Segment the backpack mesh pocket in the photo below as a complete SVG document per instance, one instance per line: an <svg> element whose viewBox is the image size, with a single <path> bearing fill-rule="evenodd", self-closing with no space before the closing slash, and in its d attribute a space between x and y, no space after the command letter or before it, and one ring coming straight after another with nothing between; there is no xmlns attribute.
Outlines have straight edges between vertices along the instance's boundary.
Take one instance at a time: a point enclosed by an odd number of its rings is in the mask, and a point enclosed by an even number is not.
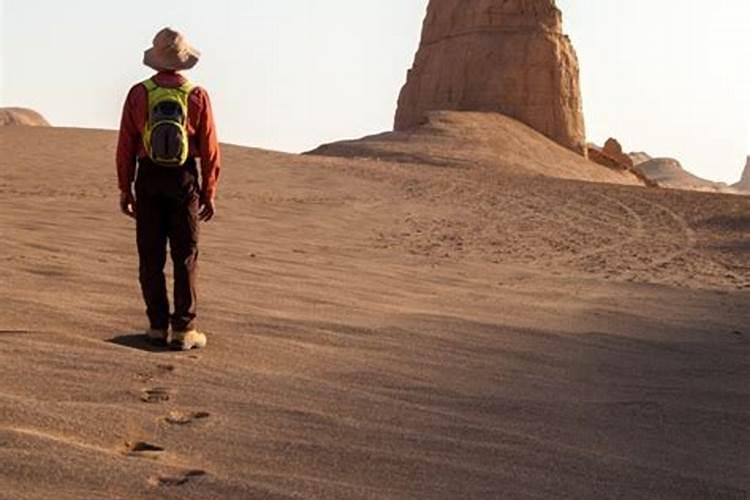
<svg viewBox="0 0 750 500"><path fill-rule="evenodd" d="M160 162L165 162L171 164L178 164L183 152L183 147L184 141L182 128L175 123L169 122L163 122L155 126L151 133L151 152L155 161Z"/></svg>

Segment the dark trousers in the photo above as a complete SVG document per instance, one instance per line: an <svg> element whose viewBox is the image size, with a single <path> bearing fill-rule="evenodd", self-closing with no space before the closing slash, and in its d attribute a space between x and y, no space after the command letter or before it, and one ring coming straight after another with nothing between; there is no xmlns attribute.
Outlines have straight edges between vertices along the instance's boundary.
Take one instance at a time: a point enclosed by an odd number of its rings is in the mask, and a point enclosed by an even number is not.
<svg viewBox="0 0 750 500"><path fill-rule="evenodd" d="M139 160L138 173L135 185L137 242L139 257L139 278L151 328L166 330L170 323L174 331L186 331L194 328L197 309L196 283L199 227L198 219L199 201L199 188L196 161L190 158L185 166L179 168L158 166L148 159ZM174 270L174 312L171 316L164 269L166 263L168 242Z"/></svg>

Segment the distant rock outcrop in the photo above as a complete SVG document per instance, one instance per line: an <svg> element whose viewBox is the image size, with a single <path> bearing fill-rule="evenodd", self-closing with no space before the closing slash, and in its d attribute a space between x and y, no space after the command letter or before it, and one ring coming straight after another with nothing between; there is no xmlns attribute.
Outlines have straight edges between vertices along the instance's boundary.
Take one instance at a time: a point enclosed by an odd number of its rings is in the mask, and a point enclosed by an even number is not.
<svg viewBox="0 0 750 500"><path fill-rule="evenodd" d="M629 156L635 166L644 163L653 159L653 157L648 154L644 152L633 152L629 154Z"/></svg>
<svg viewBox="0 0 750 500"><path fill-rule="evenodd" d="M715 182L698 177L685 170L678 160L668 158L655 158L640 164L634 168L640 171L647 178L655 182L661 187L677 189L703 191L725 193L738 193L737 190L723 183Z"/></svg>
<svg viewBox="0 0 750 500"><path fill-rule="evenodd" d="M592 144L588 146L588 153L589 159L599 164L612 168L616 168L624 170L633 170L634 163L630 156L624 153L621 145L615 138L609 138L602 149Z"/></svg>
<svg viewBox="0 0 750 500"><path fill-rule="evenodd" d="M747 161L741 180L736 184L733 187L738 190L750 192L750 156L748 156Z"/></svg>
<svg viewBox="0 0 750 500"><path fill-rule="evenodd" d="M593 162L611 169L630 172L642 181L647 187L659 187L658 182L647 176L640 170L635 167L635 163L631 155L624 153L621 144L615 138L610 138L605 143L604 147L600 147L594 144L588 144L587 149L588 158Z"/></svg>
<svg viewBox="0 0 750 500"><path fill-rule="evenodd" d="M395 121L396 131L411 129L426 122L426 112L440 110L498 112L523 122L561 145L582 155L586 153L585 130L579 81L579 65L573 46L562 30L562 15L553 0L430 0L423 28L421 44L400 96Z"/></svg>
<svg viewBox="0 0 750 500"><path fill-rule="evenodd" d="M46 127L50 125L42 115L32 110L23 108L0 108L0 127L5 126L42 126Z"/></svg>

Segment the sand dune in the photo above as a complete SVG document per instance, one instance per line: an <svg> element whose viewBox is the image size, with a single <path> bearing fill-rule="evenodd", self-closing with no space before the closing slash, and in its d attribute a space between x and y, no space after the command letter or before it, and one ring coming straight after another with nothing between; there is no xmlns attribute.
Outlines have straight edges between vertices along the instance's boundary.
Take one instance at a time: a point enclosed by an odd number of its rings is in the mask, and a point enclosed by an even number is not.
<svg viewBox="0 0 750 500"><path fill-rule="evenodd" d="M411 131L389 132L352 141L346 141L325 145L311 152L311 154L354 158L365 158L448 167L473 167L478 166L493 167L515 175L529 174L571 179L634 185L642 185L641 181L632 174L600 166L588 161L518 121L497 113L453 112L442 111L429 113L428 123Z"/></svg>
<svg viewBox="0 0 750 500"><path fill-rule="evenodd" d="M208 351L190 354L148 351L135 334L145 325L137 286L132 223L117 213L112 132L59 129L0 129L0 215L2 283L0 298L0 498L197 498L746 498L750 489L750 385L748 313L750 302L750 198L575 181L527 174L552 171L559 177L591 177L588 164L507 123L511 138L468 136L465 150L451 150L461 142L439 128L450 115L438 118L436 135L385 136L351 145L354 154L380 160L291 155L227 146L218 219L203 228L201 293L202 325L212 336ZM600 168L597 180L627 183L631 180ZM398 154L389 156L389 141L399 141Z"/></svg>
<svg viewBox="0 0 750 500"><path fill-rule="evenodd" d="M0 108L0 127L5 126L49 126L49 124L43 116L37 112L29 109L21 108Z"/></svg>

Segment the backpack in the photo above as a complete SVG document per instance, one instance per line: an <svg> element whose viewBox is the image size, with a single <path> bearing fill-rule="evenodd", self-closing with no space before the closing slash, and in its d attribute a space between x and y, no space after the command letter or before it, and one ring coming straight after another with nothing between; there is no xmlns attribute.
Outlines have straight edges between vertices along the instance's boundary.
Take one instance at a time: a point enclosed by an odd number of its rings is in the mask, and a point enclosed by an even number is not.
<svg viewBox="0 0 750 500"><path fill-rule="evenodd" d="M188 82L177 88L160 87L152 78L142 83L147 90L148 100L148 116L143 135L143 140L146 153L153 162L159 165L169 167L179 167L185 164L189 155L188 116L188 98L195 86Z"/></svg>

